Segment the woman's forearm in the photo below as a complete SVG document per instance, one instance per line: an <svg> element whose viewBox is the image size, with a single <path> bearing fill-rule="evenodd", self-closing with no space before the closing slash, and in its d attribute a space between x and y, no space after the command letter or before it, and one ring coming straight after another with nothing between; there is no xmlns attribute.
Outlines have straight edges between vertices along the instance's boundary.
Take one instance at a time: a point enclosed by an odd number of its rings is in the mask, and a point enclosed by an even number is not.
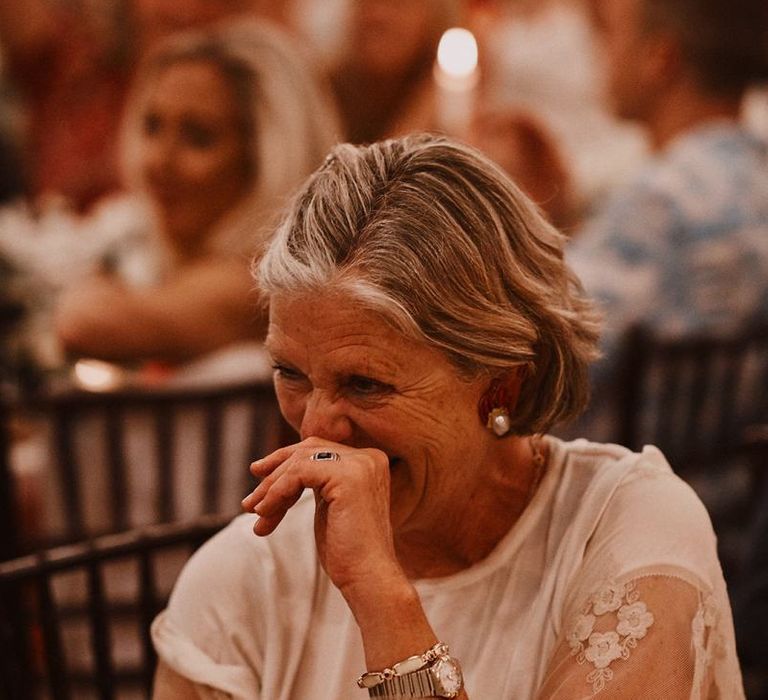
<svg viewBox="0 0 768 700"><path fill-rule="evenodd" d="M357 583L355 592L349 590L342 592L354 615L361 633L367 668L360 671L380 671L414 655L422 654L440 641L427 618L415 589L404 577L399 581L376 576L366 585ZM467 694L463 690L458 699L467 700Z"/></svg>

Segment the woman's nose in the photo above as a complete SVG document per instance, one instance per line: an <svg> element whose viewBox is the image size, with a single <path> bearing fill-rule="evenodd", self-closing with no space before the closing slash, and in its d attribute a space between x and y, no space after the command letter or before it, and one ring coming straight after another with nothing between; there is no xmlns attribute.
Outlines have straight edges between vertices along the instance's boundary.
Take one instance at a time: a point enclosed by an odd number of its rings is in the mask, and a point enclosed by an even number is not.
<svg viewBox="0 0 768 700"><path fill-rule="evenodd" d="M343 402L330 396L326 392L314 390L307 400L300 427L300 435L302 440L313 436L341 443L348 442L352 436L352 423L343 408Z"/></svg>
<svg viewBox="0 0 768 700"><path fill-rule="evenodd" d="M143 147L143 162L145 171L147 174L155 177L164 175L173 170L175 157L176 148L173 139L168 135L155 135L154 137L145 141Z"/></svg>

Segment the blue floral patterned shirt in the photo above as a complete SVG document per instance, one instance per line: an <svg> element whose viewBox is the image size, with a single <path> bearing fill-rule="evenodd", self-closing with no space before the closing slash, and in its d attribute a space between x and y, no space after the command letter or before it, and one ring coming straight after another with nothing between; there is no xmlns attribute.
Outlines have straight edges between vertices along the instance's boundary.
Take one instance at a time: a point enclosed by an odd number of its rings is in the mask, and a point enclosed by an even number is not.
<svg viewBox="0 0 768 700"><path fill-rule="evenodd" d="M615 192L598 215L587 223L570 244L565 256L590 296L597 300L605 316L601 349L605 357L594 365L592 408L574 430L590 439L603 440L614 438L610 404L621 338L631 324L642 322L666 334L679 335L714 327L725 328L768 315L768 144L733 122L712 122L679 137L629 183Z"/></svg>

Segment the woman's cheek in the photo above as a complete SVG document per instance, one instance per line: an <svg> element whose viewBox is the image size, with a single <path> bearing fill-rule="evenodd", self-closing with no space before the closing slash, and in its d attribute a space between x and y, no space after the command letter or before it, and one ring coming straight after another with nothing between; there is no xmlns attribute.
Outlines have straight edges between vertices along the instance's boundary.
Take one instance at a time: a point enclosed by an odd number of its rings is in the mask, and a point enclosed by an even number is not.
<svg viewBox="0 0 768 700"><path fill-rule="evenodd" d="M276 394L280 409L284 417L291 427L298 432L302 423L306 401L306 396L302 393L288 388L279 381L276 384Z"/></svg>

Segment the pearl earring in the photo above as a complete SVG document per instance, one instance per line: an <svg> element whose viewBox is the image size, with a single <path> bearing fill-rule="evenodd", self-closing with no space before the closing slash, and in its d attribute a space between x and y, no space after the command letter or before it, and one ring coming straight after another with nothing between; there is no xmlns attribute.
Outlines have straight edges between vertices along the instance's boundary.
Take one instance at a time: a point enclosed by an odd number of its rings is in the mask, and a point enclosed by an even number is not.
<svg viewBox="0 0 768 700"><path fill-rule="evenodd" d="M492 430L496 436L501 437L507 434L511 427L511 423L508 411L503 407L497 407L489 412L486 426Z"/></svg>
<svg viewBox="0 0 768 700"><path fill-rule="evenodd" d="M498 437L503 437L512 431L512 420L510 414L515 408L519 396L520 382L510 381L509 377L494 378L482 396L478 405L478 414L482 423Z"/></svg>

